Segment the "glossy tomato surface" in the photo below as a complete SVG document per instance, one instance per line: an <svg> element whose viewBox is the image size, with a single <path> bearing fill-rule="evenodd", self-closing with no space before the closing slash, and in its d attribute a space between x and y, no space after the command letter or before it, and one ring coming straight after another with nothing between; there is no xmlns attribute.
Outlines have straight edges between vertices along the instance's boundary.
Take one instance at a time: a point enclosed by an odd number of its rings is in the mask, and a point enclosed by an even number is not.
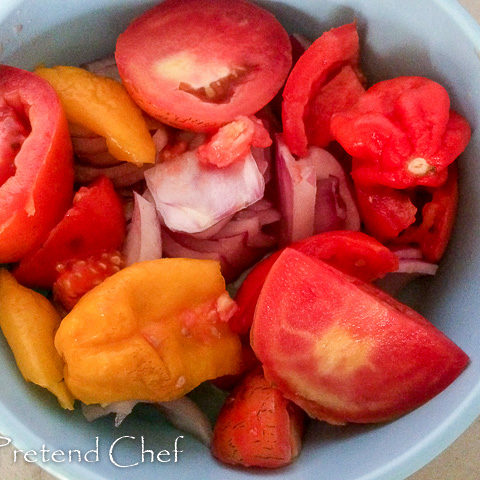
<svg viewBox="0 0 480 480"><path fill-rule="evenodd" d="M19 261L28 251L39 245L69 206L72 195L73 181L72 148L66 119L57 96L55 92L46 81L27 71L7 66L0 66L0 263Z"/></svg>
<svg viewBox="0 0 480 480"><path fill-rule="evenodd" d="M116 62L125 87L136 102L151 115L173 126L200 131L209 131L231 121L239 115L249 115L258 111L274 97L285 80L291 65L291 46L287 33L271 13L243 0L167 0L135 20L118 39L116 49Z"/></svg>

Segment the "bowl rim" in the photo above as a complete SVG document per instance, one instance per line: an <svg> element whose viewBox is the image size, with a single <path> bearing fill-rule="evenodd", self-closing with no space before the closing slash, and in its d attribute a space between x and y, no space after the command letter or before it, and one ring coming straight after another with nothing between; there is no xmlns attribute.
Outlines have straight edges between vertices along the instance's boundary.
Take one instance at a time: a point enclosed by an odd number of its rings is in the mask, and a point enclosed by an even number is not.
<svg viewBox="0 0 480 480"><path fill-rule="evenodd" d="M457 439L480 415L480 380L456 409L439 425L418 443L403 454L374 470L355 480L404 480L430 462ZM458 0L430 0L447 13L466 35L474 48L480 53L480 25ZM0 434L14 438L13 445L18 449L27 450L43 443L42 439L35 433L12 416L8 415L0 415ZM105 478L90 469L86 469L83 464L67 463L45 463L39 462L35 464L59 480L105 480ZM21 5L23 0L4 0L0 4L0 22Z"/></svg>

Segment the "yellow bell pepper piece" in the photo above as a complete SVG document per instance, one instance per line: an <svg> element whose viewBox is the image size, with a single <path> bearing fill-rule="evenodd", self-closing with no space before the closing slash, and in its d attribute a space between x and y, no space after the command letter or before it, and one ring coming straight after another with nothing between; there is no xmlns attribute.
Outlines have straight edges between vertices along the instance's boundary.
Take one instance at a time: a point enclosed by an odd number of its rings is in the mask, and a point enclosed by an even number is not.
<svg viewBox="0 0 480 480"><path fill-rule="evenodd" d="M25 380L36 384L47 389L56 396L61 406L66 409L72 410L74 406L74 398L68 390L63 379L63 371L64 365L54 346L54 337L61 320L56 310L44 296L17 283L14 277L6 269L0 269L0 327L13 353L18 367Z"/></svg>
<svg viewBox="0 0 480 480"><path fill-rule="evenodd" d="M235 303L228 297L218 261L173 258L136 263L110 277L85 295L63 320L55 338L55 345L65 361L65 380L72 393L84 403L108 403L135 399L154 402L172 400L183 396L204 381L225 375L239 373L243 367L240 338L230 330L227 319L229 310Z"/></svg>
<svg viewBox="0 0 480 480"><path fill-rule="evenodd" d="M133 101L120 83L112 79L96 75L81 68L66 66L58 66L51 68L36 68L35 73L48 81L57 92L69 122L78 125L106 138L107 148L111 155L119 160L133 163L138 165L155 163L155 146L144 118L139 108Z"/></svg>

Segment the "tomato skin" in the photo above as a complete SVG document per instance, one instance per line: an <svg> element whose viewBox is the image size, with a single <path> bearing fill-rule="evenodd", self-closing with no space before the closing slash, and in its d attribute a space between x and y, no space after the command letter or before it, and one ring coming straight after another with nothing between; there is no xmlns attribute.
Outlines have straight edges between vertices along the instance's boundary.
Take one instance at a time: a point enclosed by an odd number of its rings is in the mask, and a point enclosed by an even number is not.
<svg viewBox="0 0 480 480"><path fill-rule="evenodd" d="M118 68L124 85L137 104L150 115L174 127L197 131L212 131L242 115L252 115L270 102L285 81L291 65L291 46L288 35L273 15L259 7L243 0L166 0L132 22L125 32L118 37L115 55Z"/></svg>
<svg viewBox="0 0 480 480"><path fill-rule="evenodd" d="M293 249L286 249L271 269L258 301L251 333L251 345L263 366L266 378L271 382L288 398L305 410L311 416L334 424L382 422L395 418L421 405L446 388L467 366L469 358L462 350L420 315L373 286L345 274L319 260L315 260Z"/></svg>
<svg viewBox="0 0 480 480"><path fill-rule="evenodd" d="M289 247L313 258L322 260L344 272L367 282L373 281L382 277L388 273L398 269L398 259L395 254L376 240L361 232L347 231L330 231L293 243ZM239 308L230 320L230 325L233 331L242 334L248 333L253 320L257 301L268 274L274 264L285 249L274 253L256 265L246 278L238 291L235 299Z"/></svg>
<svg viewBox="0 0 480 480"><path fill-rule="evenodd" d="M110 180L105 177L101 177L88 187L82 187L75 195L73 205L67 212L62 220L56 225L40 248L32 252L22 259L13 273L19 282L26 285L50 288L58 276L57 267L71 260L81 260L100 253L118 250L123 242L125 234L125 222L121 200L116 193Z"/></svg>
<svg viewBox="0 0 480 480"><path fill-rule="evenodd" d="M18 261L34 248L38 247L65 212L70 204L73 190L73 173L72 148L66 119L57 96L49 84L32 73L16 68L3 65L0 68L0 108L1 112L0 129L2 136L0 151L5 154L5 142L11 140L12 126L4 123L10 121L14 124L24 123L24 129L19 128L15 135L21 145L18 151L11 152L10 162L1 161L0 204L0 264Z"/></svg>
<svg viewBox="0 0 480 480"><path fill-rule="evenodd" d="M304 414L293 404L284 398L280 391L270 385L265 379L261 369L257 369L245 378L235 389L227 399L221 410L217 421L215 425L212 443L212 454L224 463L249 467L278 468L288 465L299 454L303 429Z"/></svg>
<svg viewBox="0 0 480 480"><path fill-rule="evenodd" d="M305 130L304 117L308 103L328 80L330 75L347 65L351 65L354 69L358 68L359 56L359 39L355 23L351 23L326 32L311 45L300 58L294 66L288 78L283 92L282 115L285 141L291 152L299 156L303 156L307 154L308 139Z"/></svg>

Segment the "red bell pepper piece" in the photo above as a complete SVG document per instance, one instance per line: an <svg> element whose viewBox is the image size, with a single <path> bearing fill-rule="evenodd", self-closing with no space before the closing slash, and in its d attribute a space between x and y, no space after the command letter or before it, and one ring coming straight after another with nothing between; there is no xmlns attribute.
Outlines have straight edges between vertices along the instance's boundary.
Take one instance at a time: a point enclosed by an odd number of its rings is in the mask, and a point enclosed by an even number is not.
<svg viewBox="0 0 480 480"><path fill-rule="evenodd" d="M397 190L383 186L371 186L361 187L356 184L355 188L359 212L367 232L382 242L394 239L403 231L415 222L416 218L417 208L412 202L408 193L401 190Z"/></svg>
<svg viewBox="0 0 480 480"><path fill-rule="evenodd" d="M307 154L308 139L305 129L304 117L308 103L313 100L324 85L345 65L349 65L358 70L359 56L359 40L355 22L331 30L325 33L314 42L299 59L293 68L287 80L283 93L282 116L285 141L291 152L296 155L303 156Z"/></svg>
<svg viewBox="0 0 480 480"><path fill-rule="evenodd" d="M398 258L386 247L373 238L361 232L347 231L332 231L316 235L292 244L290 247L311 257L322 260L337 268L343 272L365 281L370 282L398 269ZM268 274L273 265L284 250L280 250L256 265L246 278L238 291L235 299L239 309L230 319L230 328L237 333L247 334L252 323L258 297Z"/></svg>
<svg viewBox="0 0 480 480"><path fill-rule="evenodd" d="M395 188L409 188L419 185L435 187L443 184L447 177L447 167L462 153L469 141L471 132L468 122L458 114L450 109L450 102L448 94L442 86L431 80L421 77L400 77L378 83L369 89L351 109L335 114L331 121L332 134L348 153L354 157L352 175L355 182L362 185L383 185Z"/></svg>
<svg viewBox="0 0 480 480"><path fill-rule="evenodd" d="M433 263L437 263L443 255L447 246L453 228L456 215L458 199L458 177L457 166L454 164L449 167L447 181L442 187L430 190L432 197L431 201L427 202L422 209L422 220L420 224L411 226L394 242L400 244L411 244L418 245L425 259Z"/></svg>
<svg viewBox="0 0 480 480"><path fill-rule="evenodd" d="M101 177L88 187L81 187L73 199L73 205L67 212L64 217L50 233L43 245L23 258L13 273L20 283L31 286L51 288L63 266L70 261L85 259L103 252L108 252L120 249L125 235L125 222L121 200L116 193L110 180L105 177Z"/></svg>
<svg viewBox="0 0 480 480"><path fill-rule="evenodd" d="M73 173L72 148L67 121L58 97L53 89L47 82L31 72L12 67L0 65L0 263L9 263L18 261L31 250L38 248L48 235L49 232L68 210L73 194Z"/></svg>
<svg viewBox="0 0 480 480"><path fill-rule="evenodd" d="M330 123L332 115L352 107L358 100L365 90L356 72L350 65L346 65L342 70L329 81L308 104L305 113L305 124L306 132L309 144L321 147L326 147L333 139L330 129Z"/></svg>

